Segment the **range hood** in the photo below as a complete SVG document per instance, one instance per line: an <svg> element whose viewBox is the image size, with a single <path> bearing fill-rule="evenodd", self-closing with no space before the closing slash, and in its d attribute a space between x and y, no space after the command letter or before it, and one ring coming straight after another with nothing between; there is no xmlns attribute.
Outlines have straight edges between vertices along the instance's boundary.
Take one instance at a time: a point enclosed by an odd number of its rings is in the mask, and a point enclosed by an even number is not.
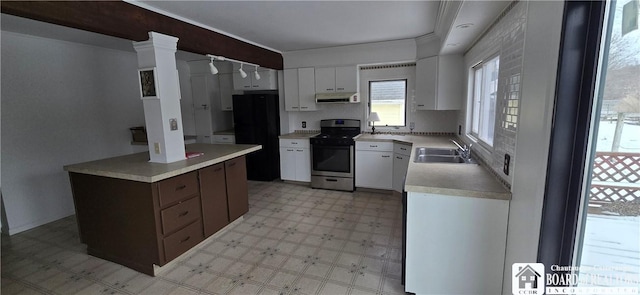
<svg viewBox="0 0 640 295"><path fill-rule="evenodd" d="M342 92L340 93L318 93L315 95L316 103L322 104L327 103L358 103L360 102L359 98L359 94L356 92Z"/></svg>

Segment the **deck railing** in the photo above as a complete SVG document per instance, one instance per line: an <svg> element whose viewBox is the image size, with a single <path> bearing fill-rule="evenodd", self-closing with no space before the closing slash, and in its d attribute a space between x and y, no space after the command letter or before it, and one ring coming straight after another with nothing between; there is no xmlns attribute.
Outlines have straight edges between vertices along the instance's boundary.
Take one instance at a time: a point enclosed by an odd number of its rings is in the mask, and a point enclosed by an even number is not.
<svg viewBox="0 0 640 295"><path fill-rule="evenodd" d="M615 202L613 201L630 202L640 199L640 153L601 152L597 152L594 161L592 176L592 182L590 192L590 203L597 203L601 204Z"/></svg>

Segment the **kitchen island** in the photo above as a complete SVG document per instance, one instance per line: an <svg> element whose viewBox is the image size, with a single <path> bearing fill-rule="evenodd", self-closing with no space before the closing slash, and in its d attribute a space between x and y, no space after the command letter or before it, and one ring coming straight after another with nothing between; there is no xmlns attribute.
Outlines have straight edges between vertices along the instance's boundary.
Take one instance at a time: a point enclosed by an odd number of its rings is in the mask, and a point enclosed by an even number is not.
<svg viewBox="0 0 640 295"><path fill-rule="evenodd" d="M191 144L186 146L187 153L204 153L197 157L166 164L149 162L149 156L147 152L64 166L65 170L69 172L81 242L87 244L87 252L91 255L115 262L149 275L155 275L158 267L166 264L248 212L248 191L245 155L261 149L260 145L235 145Z"/></svg>

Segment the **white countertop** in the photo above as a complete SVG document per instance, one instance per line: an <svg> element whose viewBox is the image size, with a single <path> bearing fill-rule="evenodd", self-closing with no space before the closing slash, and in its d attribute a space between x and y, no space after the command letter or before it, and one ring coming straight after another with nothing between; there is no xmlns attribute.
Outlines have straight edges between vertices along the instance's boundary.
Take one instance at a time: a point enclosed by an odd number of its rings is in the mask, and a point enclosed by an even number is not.
<svg viewBox="0 0 640 295"><path fill-rule="evenodd" d="M457 148L452 142L453 136L424 136L418 135L362 134L355 137L355 141L386 141L412 144L411 156L405 183L405 191L410 192L418 192L457 196L511 200L511 193L495 176L483 166L478 164L425 163L414 163L414 151L416 147L451 148Z"/></svg>
<svg viewBox="0 0 640 295"><path fill-rule="evenodd" d="M151 183L196 170L222 162L262 149L262 145L228 144L189 144L185 146L187 152L203 152L204 155L188 159L166 164L149 162L149 153L145 152L110 158L64 166L64 171L86 174Z"/></svg>

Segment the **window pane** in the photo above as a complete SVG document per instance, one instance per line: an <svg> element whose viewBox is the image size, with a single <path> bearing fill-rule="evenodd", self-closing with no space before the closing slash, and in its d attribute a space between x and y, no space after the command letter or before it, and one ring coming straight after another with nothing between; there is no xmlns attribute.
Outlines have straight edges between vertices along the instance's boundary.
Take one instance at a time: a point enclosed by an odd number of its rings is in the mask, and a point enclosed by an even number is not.
<svg viewBox="0 0 640 295"><path fill-rule="evenodd" d="M475 70L474 89L473 99L472 106L472 134L479 134L480 110L482 77L482 68Z"/></svg>
<svg viewBox="0 0 640 295"><path fill-rule="evenodd" d="M406 80L395 80L391 81L375 81L370 82L370 92L371 112L377 112L380 118L380 122L376 122L376 125L383 126L405 126L406 92Z"/></svg>
<svg viewBox="0 0 640 295"><path fill-rule="evenodd" d="M496 104L498 84L499 64L499 57L495 57L487 62L477 66L474 68L472 106L471 115L471 134L489 146L493 146L494 131L496 122Z"/></svg>

